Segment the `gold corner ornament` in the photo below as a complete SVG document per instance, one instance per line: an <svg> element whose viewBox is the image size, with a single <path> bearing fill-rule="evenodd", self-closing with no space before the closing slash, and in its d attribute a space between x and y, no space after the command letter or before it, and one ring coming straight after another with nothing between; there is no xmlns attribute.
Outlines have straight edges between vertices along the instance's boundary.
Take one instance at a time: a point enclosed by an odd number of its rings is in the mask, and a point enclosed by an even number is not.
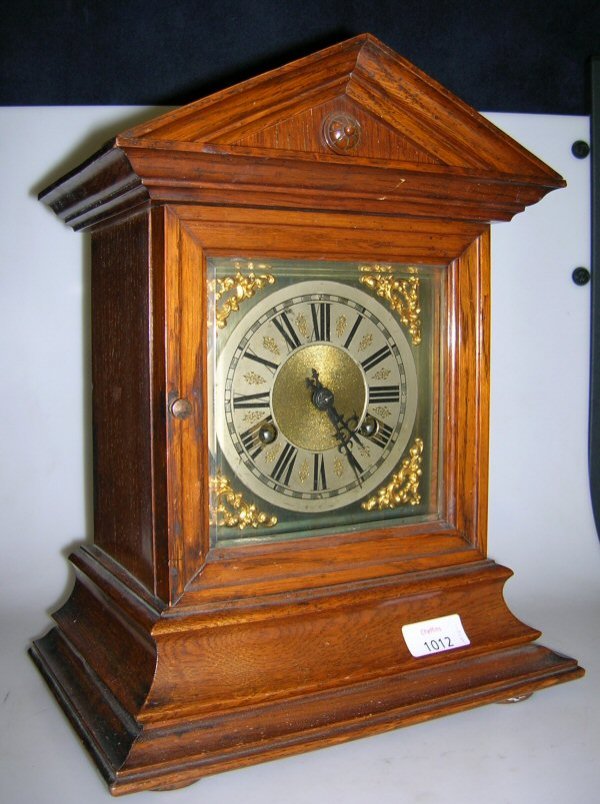
<svg viewBox="0 0 600 804"><path fill-rule="evenodd" d="M266 272L270 267L262 263L255 266L253 262L249 262L244 266L239 262L234 262L236 271L235 275L222 278L216 278L209 283L209 291L214 294L216 309L215 315L217 328L221 329L225 327L230 314L239 310L240 303L254 296L256 292L268 285L274 284L276 280L272 274L266 273L255 273L255 269ZM244 274L243 269L249 273Z"/></svg>
<svg viewBox="0 0 600 804"><path fill-rule="evenodd" d="M277 524L277 517L260 512L255 505L245 502L242 494L233 491L228 478L219 470L216 475L209 478L210 504L209 512L210 520L210 525L220 527L229 527L241 530L248 528L256 528L261 526L269 528Z"/></svg>
<svg viewBox="0 0 600 804"><path fill-rule="evenodd" d="M379 489L376 494L360 504L365 511L393 509L401 505L416 505L420 503L419 485L422 472L421 468L423 448L423 439L417 438L410 449L408 456L402 461L399 471L393 474L389 483Z"/></svg>
<svg viewBox="0 0 600 804"><path fill-rule="evenodd" d="M391 265L377 265L360 265L359 269L363 274L360 278L360 283L367 287L378 296L386 300L391 309L398 314L401 322L407 329L415 346L421 343L421 325L419 301L419 279L417 275L417 269L411 266L408 270L410 275L405 278L396 278Z"/></svg>

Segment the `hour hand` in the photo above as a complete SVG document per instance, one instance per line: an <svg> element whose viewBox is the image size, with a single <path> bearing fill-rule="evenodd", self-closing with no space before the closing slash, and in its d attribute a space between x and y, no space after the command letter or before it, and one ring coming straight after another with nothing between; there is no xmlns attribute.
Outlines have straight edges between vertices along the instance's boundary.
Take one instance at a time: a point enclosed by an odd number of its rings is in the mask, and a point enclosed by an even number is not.
<svg viewBox="0 0 600 804"><path fill-rule="evenodd" d="M317 370L312 368L311 373L311 377L307 377L305 381L308 388L316 391L319 387L323 387L319 380L319 376Z"/></svg>
<svg viewBox="0 0 600 804"><path fill-rule="evenodd" d="M312 377L306 379L306 384L308 388L312 389L312 402L318 410L329 412L333 408L334 396L332 391L326 387L320 382L318 372L314 369L312 369Z"/></svg>

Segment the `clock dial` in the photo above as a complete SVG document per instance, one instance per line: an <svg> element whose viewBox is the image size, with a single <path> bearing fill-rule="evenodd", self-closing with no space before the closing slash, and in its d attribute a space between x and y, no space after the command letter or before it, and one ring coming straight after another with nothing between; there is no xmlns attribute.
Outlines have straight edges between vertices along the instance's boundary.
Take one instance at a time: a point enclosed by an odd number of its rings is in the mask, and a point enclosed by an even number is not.
<svg viewBox="0 0 600 804"><path fill-rule="evenodd" d="M295 282L258 299L239 320L218 357L215 382L215 424L218 443L235 477L250 491L272 505L288 511L314 513L339 509L362 500L386 479L399 462L413 430L418 400L417 375L412 351L398 319L373 296L350 285L334 281Z"/></svg>

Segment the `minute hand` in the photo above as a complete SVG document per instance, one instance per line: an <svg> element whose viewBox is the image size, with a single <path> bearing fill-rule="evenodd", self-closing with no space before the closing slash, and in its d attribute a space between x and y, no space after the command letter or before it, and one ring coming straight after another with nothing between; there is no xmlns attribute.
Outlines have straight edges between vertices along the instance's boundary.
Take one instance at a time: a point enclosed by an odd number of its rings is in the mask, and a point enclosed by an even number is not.
<svg viewBox="0 0 600 804"><path fill-rule="evenodd" d="M359 470L362 472L362 468L352 453L352 439L362 447L362 443L355 430L351 429L349 424L331 403L326 409L329 417L336 429L335 437L339 444L339 451L345 455L357 479L359 486L362 486Z"/></svg>
<svg viewBox="0 0 600 804"><path fill-rule="evenodd" d="M362 442L356 433L356 429L350 427L349 422L336 409L334 405L334 394L320 382L318 372L313 368L311 378L306 378L306 385L312 392L312 403L320 410L326 412L335 429L335 437L339 444L339 451L345 454L360 486L361 485L360 474L362 468L351 452L352 439L362 447Z"/></svg>

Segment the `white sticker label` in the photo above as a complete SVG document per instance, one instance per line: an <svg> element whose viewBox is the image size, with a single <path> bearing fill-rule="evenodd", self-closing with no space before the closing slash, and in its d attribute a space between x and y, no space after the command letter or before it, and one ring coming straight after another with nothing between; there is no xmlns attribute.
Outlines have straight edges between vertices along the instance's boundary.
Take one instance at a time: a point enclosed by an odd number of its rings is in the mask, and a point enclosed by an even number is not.
<svg viewBox="0 0 600 804"><path fill-rule="evenodd" d="M445 616L402 626L402 633L407 646L413 657L419 657L438 653L469 645L470 641L462 625L459 614L452 614Z"/></svg>

